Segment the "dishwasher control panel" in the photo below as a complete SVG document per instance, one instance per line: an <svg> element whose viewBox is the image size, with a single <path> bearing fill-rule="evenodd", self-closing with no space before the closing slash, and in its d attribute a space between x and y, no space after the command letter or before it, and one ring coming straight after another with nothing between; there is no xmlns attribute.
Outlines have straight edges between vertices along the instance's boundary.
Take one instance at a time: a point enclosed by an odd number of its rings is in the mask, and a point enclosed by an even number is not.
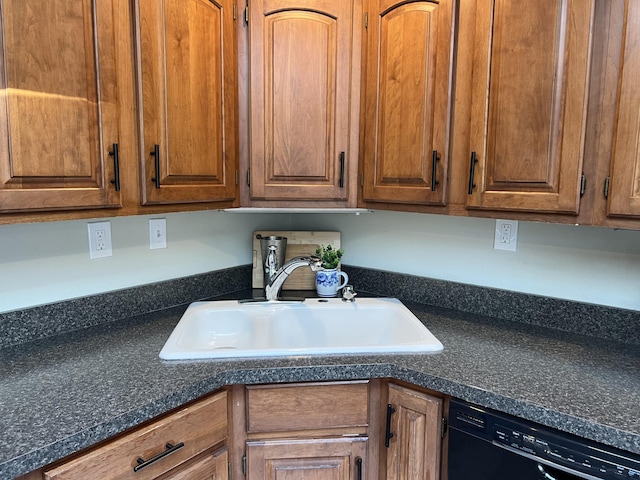
<svg viewBox="0 0 640 480"><path fill-rule="evenodd" d="M539 478L557 478L545 472L555 469L565 474L559 478L581 478L591 480L612 480L617 479L640 480L640 455L627 452L529 421L462 401L454 398L450 404L450 409L448 422L451 429L476 438L494 446L530 460L540 472Z"/></svg>
<svg viewBox="0 0 640 480"><path fill-rule="evenodd" d="M612 478L633 479L640 480L640 465L634 468L615 462L616 458L605 451L585 445L580 445L575 450L565 443L566 439L562 444L550 442L544 432L531 432L527 433L495 422L493 426L494 436L493 440L497 444L511 448L553 463L567 467L574 471L581 472L597 478L607 479Z"/></svg>

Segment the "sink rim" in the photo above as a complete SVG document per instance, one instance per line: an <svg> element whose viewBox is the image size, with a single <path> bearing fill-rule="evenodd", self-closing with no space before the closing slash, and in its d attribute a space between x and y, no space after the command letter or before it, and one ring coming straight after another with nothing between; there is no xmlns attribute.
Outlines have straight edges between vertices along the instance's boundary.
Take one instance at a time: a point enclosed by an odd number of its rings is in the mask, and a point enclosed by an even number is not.
<svg viewBox="0 0 640 480"><path fill-rule="evenodd" d="M376 354L426 354L437 353L443 350L443 345L430 331L400 300L390 297L375 297L373 298L358 298L354 303L344 302L339 298L309 298L302 302L271 301L240 303L236 300L204 301L191 303L166 341L159 355L162 360L184 360L285 357L290 356L351 355ZM181 341L186 331L198 320L197 316L217 311L241 312L249 317L253 316L252 322L268 322L268 315L282 310L287 311L312 308L314 312L319 311L325 306L329 309L354 310L388 309L390 315L394 315L401 319L416 336L417 340L373 345L358 345L352 344L336 346L332 345L292 347L263 346L259 348L207 348L197 349L184 347Z"/></svg>

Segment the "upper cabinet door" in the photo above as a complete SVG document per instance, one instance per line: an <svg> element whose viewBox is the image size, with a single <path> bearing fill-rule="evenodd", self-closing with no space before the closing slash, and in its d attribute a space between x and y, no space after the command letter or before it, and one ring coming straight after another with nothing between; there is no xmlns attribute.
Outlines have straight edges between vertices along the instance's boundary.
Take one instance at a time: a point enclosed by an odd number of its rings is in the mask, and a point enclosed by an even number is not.
<svg viewBox="0 0 640 480"><path fill-rule="evenodd" d="M237 45L233 15L233 0L136 0L137 60L141 141L142 193L144 204L221 201L234 200L237 158Z"/></svg>
<svg viewBox="0 0 640 480"><path fill-rule="evenodd" d="M352 126L350 122L354 98L358 106L358 91L352 92L352 77L359 65L354 66L353 0L250 0L249 18L250 190L251 199L266 200L306 200L343 201L348 199L348 175L357 166L357 155L352 155L350 139Z"/></svg>
<svg viewBox="0 0 640 480"><path fill-rule="evenodd" d="M113 2L90 0L1 0L0 73L0 211L54 210L120 206L120 193L111 182L115 177L114 161L108 152L119 142L117 127L118 101L117 96Z"/></svg>
<svg viewBox="0 0 640 480"><path fill-rule="evenodd" d="M448 139L450 120L450 102L452 91L452 4L449 0L429 1L369 0L368 16L366 66L366 85L364 135L364 173L363 200L368 201L443 205L449 159Z"/></svg>
<svg viewBox="0 0 640 480"><path fill-rule="evenodd" d="M594 6L593 0L554 0L550 2L515 2L507 0L479 0L477 5L470 142L471 157L478 160L470 165L468 208L541 212L578 213L582 169L591 37Z"/></svg>
<svg viewBox="0 0 640 480"><path fill-rule="evenodd" d="M627 0L625 7L624 28L624 38L620 78L620 89L618 99L618 110L612 162L610 173L610 183L608 205L608 215L640 217L640 88L638 88L638 79L640 75L640 2Z"/></svg>

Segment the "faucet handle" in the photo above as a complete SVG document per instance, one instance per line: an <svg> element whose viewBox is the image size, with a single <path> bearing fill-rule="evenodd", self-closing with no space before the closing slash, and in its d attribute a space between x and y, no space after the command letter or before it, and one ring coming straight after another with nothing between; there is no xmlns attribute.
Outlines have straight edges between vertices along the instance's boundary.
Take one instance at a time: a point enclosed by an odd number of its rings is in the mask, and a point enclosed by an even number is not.
<svg viewBox="0 0 640 480"><path fill-rule="evenodd" d="M342 301L351 303L355 302L355 298L357 294L353 289L352 285L348 284L343 288L342 295Z"/></svg>

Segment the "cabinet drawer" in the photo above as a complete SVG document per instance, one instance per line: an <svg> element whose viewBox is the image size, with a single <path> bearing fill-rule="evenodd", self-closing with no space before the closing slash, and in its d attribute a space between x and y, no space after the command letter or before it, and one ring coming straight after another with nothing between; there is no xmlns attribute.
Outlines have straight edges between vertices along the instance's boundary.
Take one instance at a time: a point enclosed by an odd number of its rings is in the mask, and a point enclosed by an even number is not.
<svg viewBox="0 0 640 480"><path fill-rule="evenodd" d="M48 480L71 480L102 479L137 480L152 479L211 447L227 439L227 395L224 391L190 405L157 421L135 430L88 452L50 469L45 470L44 478ZM174 451L134 473L134 467L139 466L138 458L148 460L168 450L167 444L174 445Z"/></svg>
<svg viewBox="0 0 640 480"><path fill-rule="evenodd" d="M340 382L309 384L295 384L252 386L247 386L247 433L275 432L352 427L366 427L368 423L368 381L360 382Z"/></svg>

